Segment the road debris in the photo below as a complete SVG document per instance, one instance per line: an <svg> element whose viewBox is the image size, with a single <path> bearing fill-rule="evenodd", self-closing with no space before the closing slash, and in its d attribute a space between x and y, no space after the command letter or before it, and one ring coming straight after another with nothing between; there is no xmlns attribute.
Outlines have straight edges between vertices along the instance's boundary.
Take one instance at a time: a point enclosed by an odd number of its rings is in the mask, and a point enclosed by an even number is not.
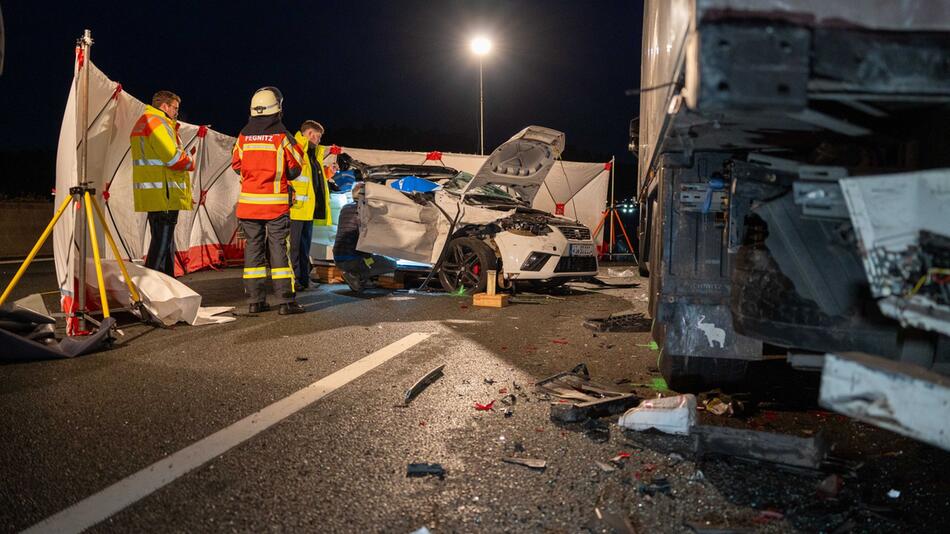
<svg viewBox="0 0 950 534"><path fill-rule="evenodd" d="M502 403L507 406L514 406L517 402L517 397L512 394L508 394L498 400Z"/></svg>
<svg viewBox="0 0 950 534"><path fill-rule="evenodd" d="M726 415L730 416L741 415L747 412L746 404L741 400L725 394L718 390L704 393L700 395L700 401L703 408L708 412L718 416L722 416Z"/></svg>
<svg viewBox="0 0 950 534"><path fill-rule="evenodd" d="M609 473L617 471L616 467L608 463L599 461L595 461L595 465L601 469L604 473Z"/></svg>
<svg viewBox="0 0 950 534"><path fill-rule="evenodd" d="M730 456L771 463L780 466L788 466L796 468L818 469L827 454L828 446L821 432L811 437L805 438L761 431L702 425L694 427L694 449L700 457L711 454Z"/></svg>
<svg viewBox="0 0 950 534"><path fill-rule="evenodd" d="M411 534L431 534L430 530L426 527L424 526L410 533Z"/></svg>
<svg viewBox="0 0 950 534"><path fill-rule="evenodd" d="M494 379L490 377L487 377L483 379L483 382L488 385L492 385L495 384L495 380Z"/></svg>
<svg viewBox="0 0 950 534"><path fill-rule="evenodd" d="M546 461L539 459L522 458L510 457L506 457L501 460L506 463L520 465L528 467L532 469L542 470L546 468Z"/></svg>
<svg viewBox="0 0 950 534"><path fill-rule="evenodd" d="M406 406L427 387L443 376L444 363L428 372L405 392L403 404Z"/></svg>
<svg viewBox="0 0 950 534"><path fill-rule="evenodd" d="M625 460L630 458L632 454L621 451L614 457L610 459L610 462L622 466Z"/></svg>
<svg viewBox="0 0 950 534"><path fill-rule="evenodd" d="M900 491L895 489L892 489L888 491L887 496L892 499L896 499L900 497L901 493Z"/></svg>
<svg viewBox="0 0 950 534"><path fill-rule="evenodd" d="M598 332L644 332L648 331L651 325L651 321L645 317L644 313L624 313L620 314L612 314L604 318L591 318L584 321L583 326L588 329Z"/></svg>
<svg viewBox="0 0 950 534"><path fill-rule="evenodd" d="M688 482L703 483L706 479L705 475L702 470L698 469L692 473L687 479Z"/></svg>
<svg viewBox="0 0 950 534"><path fill-rule="evenodd" d="M754 523L762 524L777 520L780 520L784 518L784 514L773 510L761 510L757 516L753 520Z"/></svg>
<svg viewBox="0 0 950 534"><path fill-rule="evenodd" d="M308 361L309 359L309 357L297 356L295 359L295 361L300 362Z"/></svg>
<svg viewBox="0 0 950 534"><path fill-rule="evenodd" d="M685 435L689 433L696 421L696 397L690 394L645 400L622 415L618 421L619 426L633 430L641 431L653 428L665 433Z"/></svg>
<svg viewBox="0 0 950 534"><path fill-rule="evenodd" d="M441 464L433 463L434 464L424 463L409 463L407 469L406 477L414 477L437 476L438 478L443 479L445 475L445 471Z"/></svg>
<svg viewBox="0 0 950 534"><path fill-rule="evenodd" d="M506 418L512 417L513 415L513 411L511 407L506 407L503 412L503 416Z"/></svg>
<svg viewBox="0 0 950 534"><path fill-rule="evenodd" d="M475 410L480 411L492 411L494 406L495 400L493 400L486 404L482 404L475 401L474 406Z"/></svg>
<svg viewBox="0 0 950 534"><path fill-rule="evenodd" d="M842 477L837 474L831 474L819 483L816 489L817 494L822 498L829 499L837 497L843 486L844 482Z"/></svg>
<svg viewBox="0 0 950 534"><path fill-rule="evenodd" d="M567 339L559 338L557 339L553 339L551 343L565 345L569 344L569 342Z"/></svg>
<svg viewBox="0 0 950 534"><path fill-rule="evenodd" d="M589 371L586 364L580 363L570 371L557 374L537 382L536 386L544 392L567 401L551 404L551 419L563 422L579 422L589 418L615 414L621 412L637 402L637 397L631 393L615 391L608 386L591 381Z"/></svg>

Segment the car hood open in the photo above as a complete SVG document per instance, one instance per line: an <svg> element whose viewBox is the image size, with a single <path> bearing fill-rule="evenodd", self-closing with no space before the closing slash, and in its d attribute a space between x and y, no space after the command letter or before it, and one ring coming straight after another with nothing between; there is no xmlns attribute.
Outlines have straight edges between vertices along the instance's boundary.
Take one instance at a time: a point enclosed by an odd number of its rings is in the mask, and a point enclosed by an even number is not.
<svg viewBox="0 0 950 534"><path fill-rule="evenodd" d="M539 126L529 126L495 149L463 191L463 196L470 191L486 185L504 186L517 193L520 198L530 204L533 200L555 161L563 151L565 144L565 133Z"/></svg>

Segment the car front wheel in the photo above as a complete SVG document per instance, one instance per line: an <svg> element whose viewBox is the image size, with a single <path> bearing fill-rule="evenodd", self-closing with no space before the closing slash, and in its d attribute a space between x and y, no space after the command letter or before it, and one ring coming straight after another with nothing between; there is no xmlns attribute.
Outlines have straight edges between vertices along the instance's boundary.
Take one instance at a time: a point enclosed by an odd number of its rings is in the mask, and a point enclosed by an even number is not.
<svg viewBox="0 0 950 534"><path fill-rule="evenodd" d="M494 252L484 243L479 239L468 237L460 237L452 240L438 274L440 282L445 290L449 292L460 292L466 294L471 294L485 291L487 283L487 271L496 269L497 259Z"/></svg>

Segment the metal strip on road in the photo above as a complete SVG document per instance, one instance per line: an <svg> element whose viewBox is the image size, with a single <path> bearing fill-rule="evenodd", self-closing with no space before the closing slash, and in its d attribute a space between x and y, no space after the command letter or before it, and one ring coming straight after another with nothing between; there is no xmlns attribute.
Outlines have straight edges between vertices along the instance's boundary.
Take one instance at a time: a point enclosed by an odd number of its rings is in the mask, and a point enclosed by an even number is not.
<svg viewBox="0 0 950 534"><path fill-rule="evenodd" d="M190 471L215 458L375 368L430 337L431 333L417 333L409 335L367 356L227 427L169 456L38 523L23 532L51 532L62 533L80 532L93 526L154 492Z"/></svg>

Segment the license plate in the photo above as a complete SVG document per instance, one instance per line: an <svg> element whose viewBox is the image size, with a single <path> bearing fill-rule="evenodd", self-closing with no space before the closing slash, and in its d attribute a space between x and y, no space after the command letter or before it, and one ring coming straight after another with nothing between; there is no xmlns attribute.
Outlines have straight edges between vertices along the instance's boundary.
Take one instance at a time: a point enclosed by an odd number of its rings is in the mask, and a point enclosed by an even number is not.
<svg viewBox="0 0 950 534"><path fill-rule="evenodd" d="M587 257L595 255L595 248L593 244L571 244L569 250L569 256L578 256Z"/></svg>

